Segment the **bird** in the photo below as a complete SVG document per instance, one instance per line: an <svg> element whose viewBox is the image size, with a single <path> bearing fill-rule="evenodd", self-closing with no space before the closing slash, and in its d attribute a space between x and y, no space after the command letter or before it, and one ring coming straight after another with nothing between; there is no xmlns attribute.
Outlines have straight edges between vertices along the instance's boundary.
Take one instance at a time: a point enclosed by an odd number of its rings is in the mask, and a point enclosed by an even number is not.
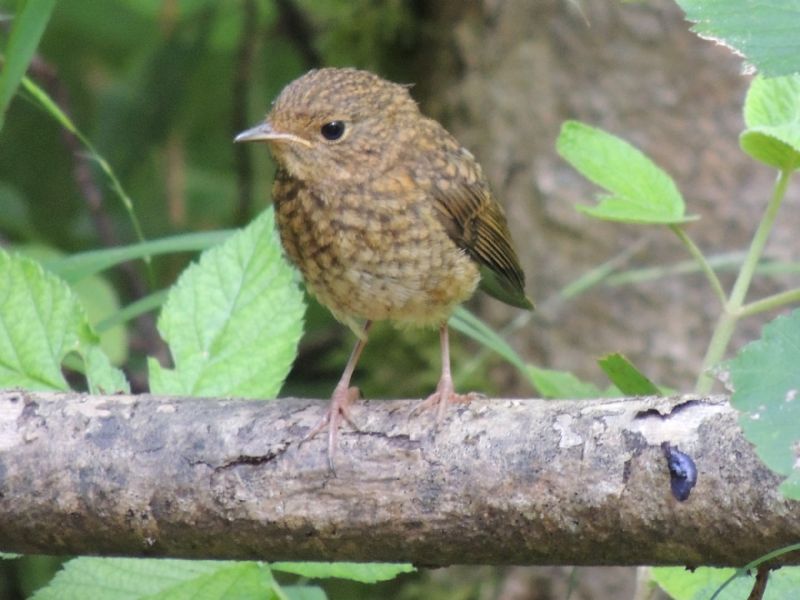
<svg viewBox="0 0 800 600"><path fill-rule="evenodd" d="M366 70L327 67L311 70L288 84L275 99L264 121L236 135L234 142L266 142L277 167L272 192L276 224L286 256L300 270L308 291L358 338L332 395L327 413L303 441L328 428L328 464L335 474L334 458L342 419L358 430L349 408L360 393L350 382L373 321L389 321L397 326L439 327L442 371L435 391L417 407L421 410L435 408L437 424L444 417L448 404L467 398L455 392L450 366L448 319L456 307L472 296L478 286L496 298L520 309L534 309L525 292L525 277L512 241L504 211L493 195L477 159L438 122L422 114L407 85L394 83Z"/></svg>

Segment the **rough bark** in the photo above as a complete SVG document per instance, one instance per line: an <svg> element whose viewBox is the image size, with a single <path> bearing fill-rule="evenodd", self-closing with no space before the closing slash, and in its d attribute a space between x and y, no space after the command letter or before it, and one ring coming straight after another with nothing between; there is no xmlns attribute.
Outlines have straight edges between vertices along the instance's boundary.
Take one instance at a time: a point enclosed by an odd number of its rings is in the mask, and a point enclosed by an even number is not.
<svg viewBox="0 0 800 600"><path fill-rule="evenodd" d="M724 397L637 398L587 401L479 400L453 408L434 436L430 414L408 419L412 401L360 402L353 410L362 431L343 430L340 435L336 477L328 471L324 435L302 444L298 443L325 410L322 401L287 399L274 402L134 396L104 396L0 391L0 549L30 553L374 561L407 561L432 566L456 563L513 564L606 564L741 565L764 553L800 539L800 504L784 500L776 490L780 479L762 465L737 427L736 416ZM668 441L693 457L700 477L688 500L680 503L671 496L669 471L660 444Z"/></svg>

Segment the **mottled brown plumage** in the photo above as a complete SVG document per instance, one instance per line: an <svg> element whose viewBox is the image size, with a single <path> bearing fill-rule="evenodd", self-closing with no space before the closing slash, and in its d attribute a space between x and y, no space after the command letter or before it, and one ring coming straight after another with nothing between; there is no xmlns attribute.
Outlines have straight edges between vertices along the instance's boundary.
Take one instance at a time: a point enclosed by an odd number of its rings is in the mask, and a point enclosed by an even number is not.
<svg viewBox="0 0 800 600"><path fill-rule="evenodd" d="M448 402L456 398L450 375L446 320L456 306L471 296L479 282L489 293L516 307L533 308L524 292L524 276L512 245L504 213L493 197L474 157L435 121L423 116L406 88L365 71L329 68L313 70L288 85L275 101L264 123L240 134L235 141L266 141L278 165L273 191L278 229L287 255L301 271L310 291L341 321L349 325L360 339L333 395L330 411L322 426L328 425L331 465L340 414L349 420L348 405L353 395L348 384L372 320L389 320L402 325L440 326L443 364L440 384L425 405L439 405L438 417Z"/></svg>

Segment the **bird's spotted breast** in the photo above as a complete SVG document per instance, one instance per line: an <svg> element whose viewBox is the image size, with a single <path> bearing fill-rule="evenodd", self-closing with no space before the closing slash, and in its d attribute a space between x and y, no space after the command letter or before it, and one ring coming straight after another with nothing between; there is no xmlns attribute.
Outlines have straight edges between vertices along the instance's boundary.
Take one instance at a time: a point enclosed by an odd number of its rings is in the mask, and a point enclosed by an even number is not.
<svg viewBox="0 0 800 600"><path fill-rule="evenodd" d="M333 198L325 191L282 172L276 178L273 194L281 240L289 258L301 271L310 291L342 321L350 323L351 319L390 320L403 324L437 325L447 318L454 307L472 294L479 280L478 268L466 253L457 248L438 221L430 203L417 186L409 185L410 174L402 171L394 175L386 174L371 185L366 204L363 186L338 187Z"/></svg>

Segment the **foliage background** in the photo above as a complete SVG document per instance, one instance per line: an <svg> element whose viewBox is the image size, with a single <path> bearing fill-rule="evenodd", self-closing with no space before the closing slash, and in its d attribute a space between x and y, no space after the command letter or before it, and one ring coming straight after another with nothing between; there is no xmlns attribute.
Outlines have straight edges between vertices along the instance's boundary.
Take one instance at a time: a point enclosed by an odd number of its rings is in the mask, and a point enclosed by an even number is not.
<svg viewBox="0 0 800 600"><path fill-rule="evenodd" d="M742 102L747 83L736 56L692 36L677 7L666 1L631 5L544 0L536 3L307 0L86 0L57 3L31 74L57 99L116 171L134 203L148 239L182 232L223 229L245 224L267 205L273 168L264 148L233 147L232 135L262 118L269 102L287 82L314 65L352 65L372 69L398 81L417 82L413 92L427 113L442 120L478 157L507 211L539 311L531 318L479 297L471 305L500 329L527 360L600 380L592 357L614 350L624 351L654 379L679 389L690 384L718 307L694 274L677 277L658 269L649 280L638 269L685 259L684 251L666 234L588 221L571 207L594 191L552 151L559 126L567 118L581 119L627 137L675 177L704 223L694 239L722 255L743 249L774 173L748 160L738 149ZM0 244L35 252L71 252L136 241L128 215L78 146L64 137L63 129L22 96L14 99L0 137ZM631 574L576 576L565 570L473 569L412 576L387 585L397 597L550 597L574 585L573 599L629 595ZM376 329L357 378L366 395L420 396L436 383L438 355L434 332L396 332L384 326ZM298 361L283 393L328 396L352 341L325 312L312 304ZM170 286L191 256L171 255L152 261L152 274L140 263L110 272L102 295L94 289L95 322L146 293ZM477 348L458 340L452 359L462 386L503 394L531 394L528 385L500 361L471 360ZM106 342L138 391L145 388L144 354L167 357L151 316L144 316ZM590 293L570 298L567 287L603 260L618 260L629 282L622 287L606 279ZM20 568L4 563L8 578L27 590L50 575L55 561L31 556ZM792 238L800 223L790 214L770 246L771 258L791 260ZM742 339L756 337L761 322L753 319L742 329ZM341 583L340 597L355 597L357 584ZM369 588L363 597L387 597L389 590ZM795 275L789 268L779 275L782 286ZM761 293L775 292L780 286L765 281ZM13 13L14 3L5 1L0 8Z"/></svg>

